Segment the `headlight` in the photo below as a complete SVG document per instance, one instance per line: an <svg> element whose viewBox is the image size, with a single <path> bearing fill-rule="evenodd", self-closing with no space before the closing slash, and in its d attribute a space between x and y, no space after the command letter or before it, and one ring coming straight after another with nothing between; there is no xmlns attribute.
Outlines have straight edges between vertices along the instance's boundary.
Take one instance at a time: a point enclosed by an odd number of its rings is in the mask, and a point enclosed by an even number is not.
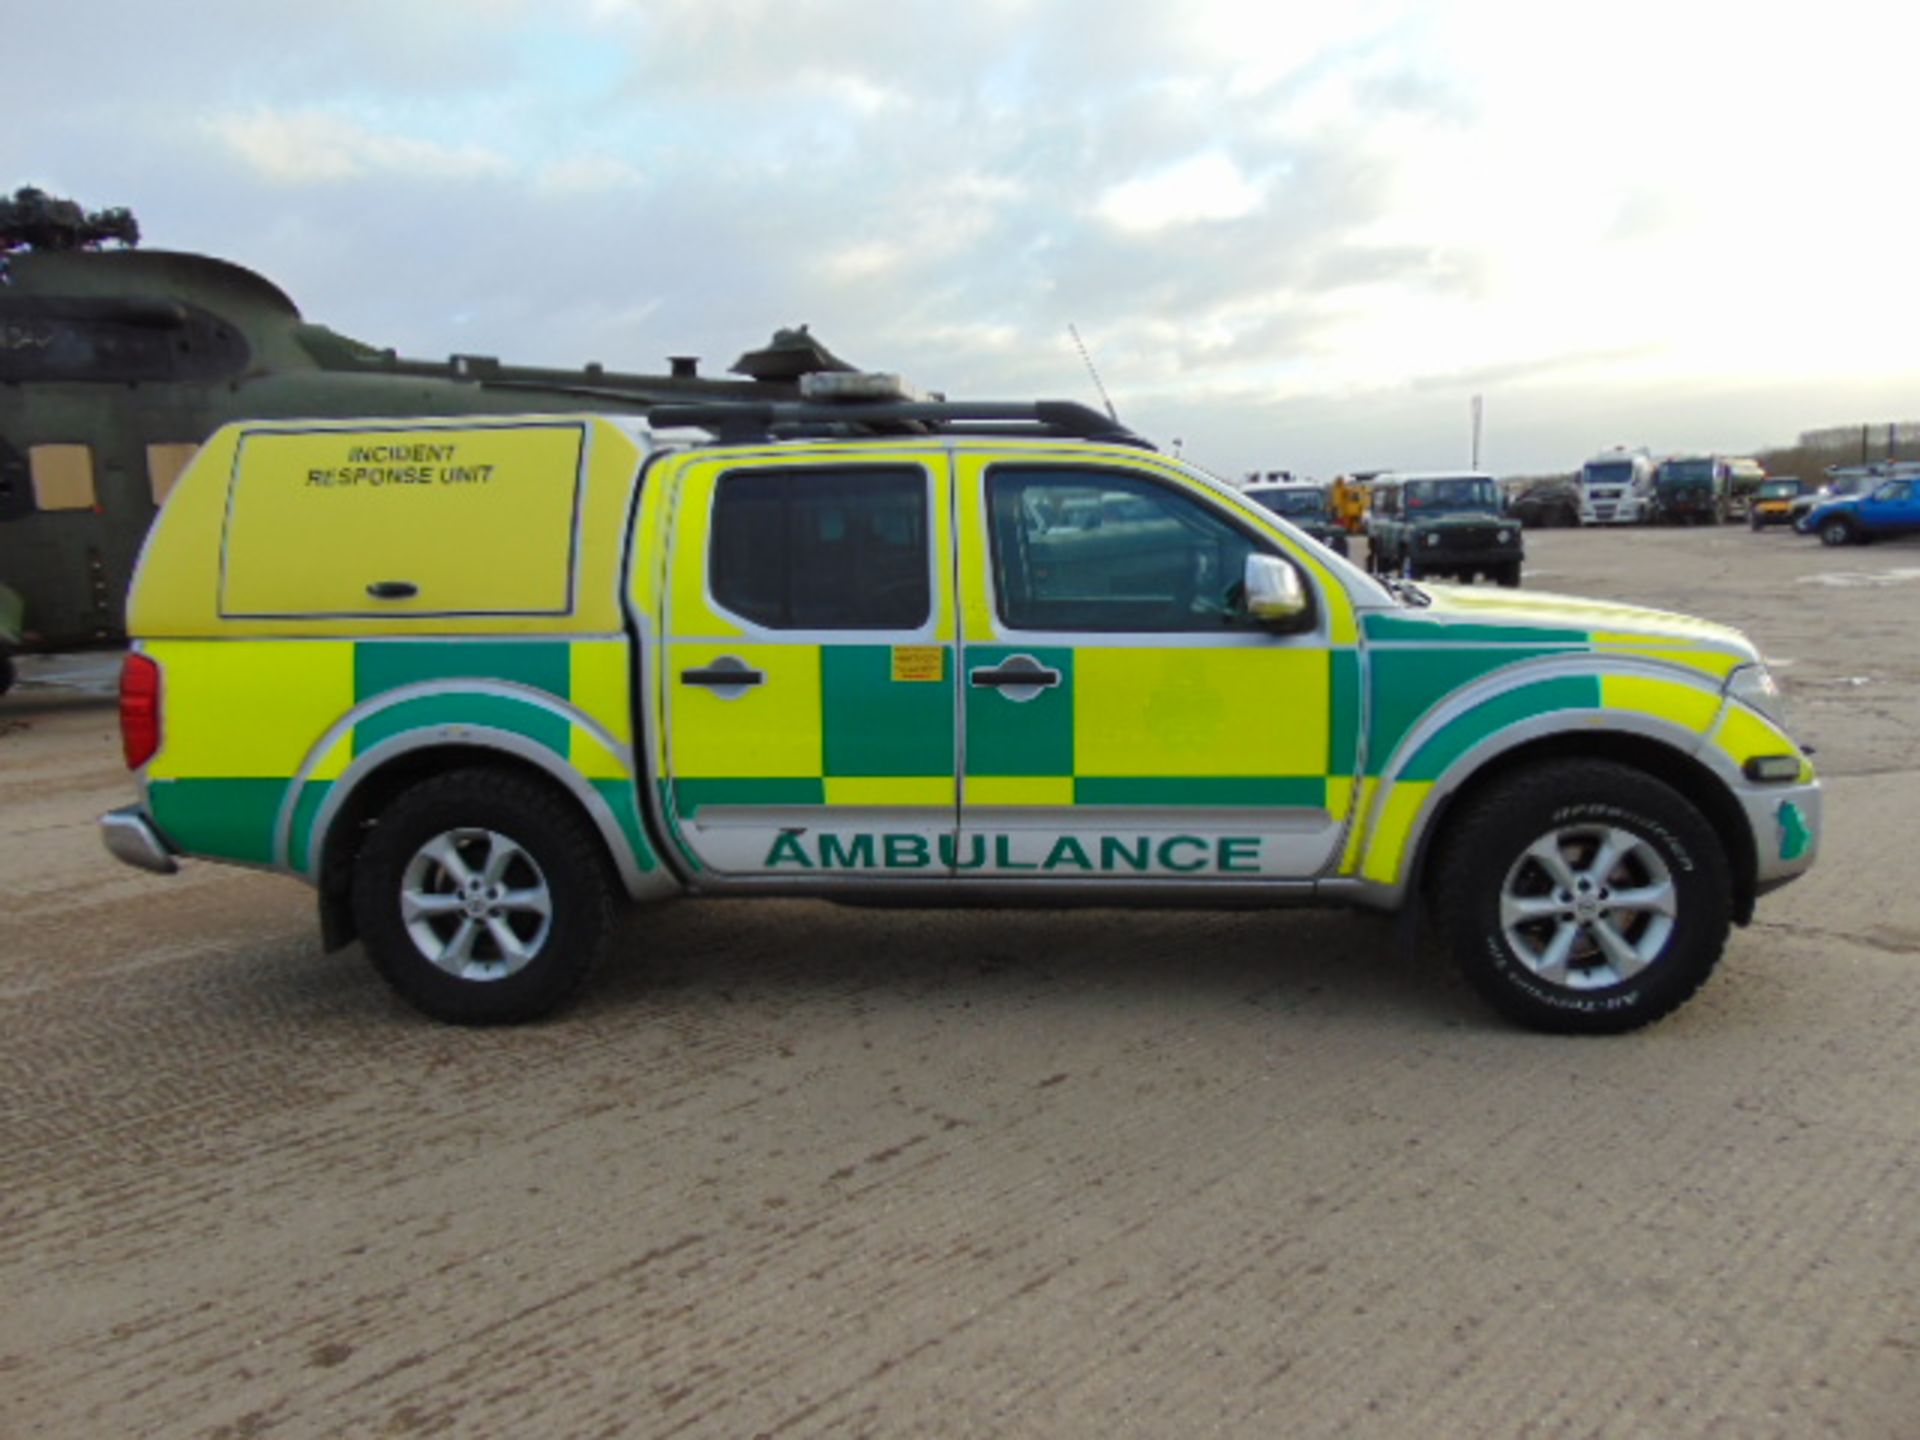
<svg viewBox="0 0 1920 1440"><path fill-rule="evenodd" d="M1781 692L1770 671L1764 663L1753 663L1740 666L1731 673L1726 684L1725 693L1763 715L1784 731L1787 727L1784 702Z"/></svg>
<svg viewBox="0 0 1920 1440"><path fill-rule="evenodd" d="M1423 543L1427 546L1431 547L1439 545L1440 537L1437 532L1429 532L1424 536Z"/></svg>
<svg viewBox="0 0 1920 1440"><path fill-rule="evenodd" d="M1507 529L1503 529L1498 532L1498 543L1503 544L1508 544L1512 543L1513 537L1513 532Z"/></svg>

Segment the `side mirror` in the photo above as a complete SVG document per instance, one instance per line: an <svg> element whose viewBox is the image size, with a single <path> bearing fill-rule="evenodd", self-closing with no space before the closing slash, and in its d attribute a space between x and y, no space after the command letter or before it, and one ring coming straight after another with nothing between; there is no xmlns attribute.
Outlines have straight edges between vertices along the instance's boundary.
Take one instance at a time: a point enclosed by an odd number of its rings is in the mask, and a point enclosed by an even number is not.
<svg viewBox="0 0 1920 1440"><path fill-rule="evenodd" d="M1276 556L1253 554L1247 557L1244 573L1245 604L1249 613L1265 625L1282 629L1299 624L1310 615L1310 599L1296 569Z"/></svg>

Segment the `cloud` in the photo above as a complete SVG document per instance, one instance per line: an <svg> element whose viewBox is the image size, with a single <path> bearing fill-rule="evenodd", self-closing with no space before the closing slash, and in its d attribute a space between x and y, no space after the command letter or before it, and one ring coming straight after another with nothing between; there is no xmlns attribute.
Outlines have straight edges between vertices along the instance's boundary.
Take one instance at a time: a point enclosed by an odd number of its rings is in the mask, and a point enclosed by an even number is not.
<svg viewBox="0 0 1920 1440"><path fill-rule="evenodd" d="M646 184L647 176L637 167L618 157L601 154L581 154L561 159L543 168L536 179L542 189L562 195L575 195L636 189Z"/></svg>
<svg viewBox="0 0 1920 1440"><path fill-rule="evenodd" d="M286 111L260 107L216 116L205 122L208 133L261 177L279 185L337 184L376 174L395 174L436 181L494 178L508 174L513 169L506 157L476 145L450 145L410 136L381 132L348 116L315 109Z"/></svg>
<svg viewBox="0 0 1920 1440"><path fill-rule="evenodd" d="M1535 467L1615 438L1732 449L1821 422L1920 385L1900 318L1920 200L1905 186L1906 60L1920 45L1920 13L1837 0L1805 15L1630 0L1579 13L1510 0L1358 0L1338 7L1287 0L982 0L963 6L920 0L488 0L477 8L414 0L207 0L189 15L131 0L91 0L88 6L18 6L7 39L24 56L0 150L0 174L137 211L152 245L205 249L261 269L320 321L417 355L473 347L524 362L656 368L667 353L702 353L714 369L779 325L804 321L846 356L954 393L1091 395L1065 326L1077 322L1128 419L1187 441L1221 468L1453 460L1468 394L1484 389L1496 462ZM1819 397L1817 412L1755 403L1731 436L1742 394ZM1650 416L1639 432L1619 414L1636 403Z"/></svg>
<svg viewBox="0 0 1920 1440"><path fill-rule="evenodd" d="M1264 200L1264 188L1248 179L1230 157L1217 151L1191 157L1155 172L1109 187L1096 201L1095 212L1118 229L1135 234L1152 234L1176 226L1237 219L1256 212Z"/></svg>

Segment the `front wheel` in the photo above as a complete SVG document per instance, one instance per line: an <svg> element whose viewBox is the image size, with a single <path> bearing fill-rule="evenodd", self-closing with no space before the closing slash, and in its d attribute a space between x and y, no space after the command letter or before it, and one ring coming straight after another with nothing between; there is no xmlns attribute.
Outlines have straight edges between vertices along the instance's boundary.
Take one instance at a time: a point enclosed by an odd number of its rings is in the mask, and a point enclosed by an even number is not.
<svg viewBox="0 0 1920 1440"><path fill-rule="evenodd" d="M1454 955L1469 983L1499 1011L1533 1029L1572 1033L1616 1033L1644 1026L1676 1009L1704 983L1722 953L1731 925L1731 884L1724 849L1712 828L1688 801L1666 784L1634 768L1607 761L1554 761L1518 771L1473 799L1445 837L1434 897Z"/></svg>
<svg viewBox="0 0 1920 1440"><path fill-rule="evenodd" d="M1499 586L1506 588L1517 588L1521 585L1522 563L1519 559L1501 564L1493 573L1493 577Z"/></svg>
<svg viewBox="0 0 1920 1440"><path fill-rule="evenodd" d="M412 1005L435 1019L470 1025L524 1022L547 1014L573 996L606 946L613 920L613 884L602 847L584 817L565 797L533 778L506 770L475 768L444 773L406 790L381 814L355 865L352 897L359 930L375 969Z"/></svg>
<svg viewBox="0 0 1920 1440"><path fill-rule="evenodd" d="M1838 547L1850 544L1854 539L1854 526L1844 518L1834 518L1822 523L1818 533L1821 542L1830 547Z"/></svg>

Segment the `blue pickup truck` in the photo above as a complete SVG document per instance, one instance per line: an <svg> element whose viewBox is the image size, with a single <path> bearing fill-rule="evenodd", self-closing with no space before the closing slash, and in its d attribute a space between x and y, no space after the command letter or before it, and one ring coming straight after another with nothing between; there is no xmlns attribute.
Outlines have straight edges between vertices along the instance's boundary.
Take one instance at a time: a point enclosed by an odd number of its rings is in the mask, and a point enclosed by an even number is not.
<svg viewBox="0 0 1920 1440"><path fill-rule="evenodd" d="M1814 507L1798 527L1806 533L1817 535L1823 543L1835 547L1920 531L1920 483L1908 477L1886 481L1866 493L1833 498Z"/></svg>

